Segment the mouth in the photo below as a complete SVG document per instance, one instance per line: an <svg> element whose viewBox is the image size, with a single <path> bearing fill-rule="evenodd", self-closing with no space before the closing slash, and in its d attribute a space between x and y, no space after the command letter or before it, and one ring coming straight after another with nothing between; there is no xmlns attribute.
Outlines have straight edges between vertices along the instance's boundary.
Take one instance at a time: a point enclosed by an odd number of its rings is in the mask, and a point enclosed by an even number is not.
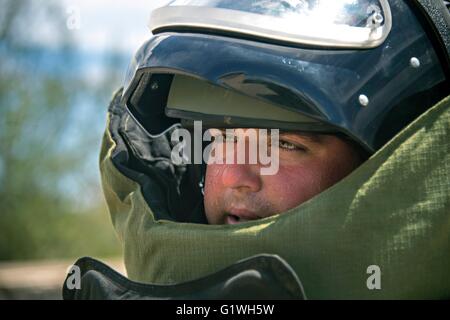
<svg viewBox="0 0 450 320"><path fill-rule="evenodd" d="M226 224L233 225L241 223L246 222L238 216L237 215L229 214L226 217Z"/></svg>
<svg viewBox="0 0 450 320"><path fill-rule="evenodd" d="M228 224L232 225L246 222L254 220L256 220L262 218L255 213L251 211L243 209L232 209L227 212L226 219L226 224Z"/></svg>

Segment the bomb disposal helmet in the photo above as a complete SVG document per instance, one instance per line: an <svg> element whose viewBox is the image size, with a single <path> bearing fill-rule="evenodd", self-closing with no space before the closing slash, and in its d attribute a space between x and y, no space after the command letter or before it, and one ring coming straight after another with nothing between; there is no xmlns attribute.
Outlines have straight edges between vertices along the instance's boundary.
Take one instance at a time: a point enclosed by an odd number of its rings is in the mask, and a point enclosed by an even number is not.
<svg viewBox="0 0 450 320"><path fill-rule="evenodd" d="M200 120L210 127L247 127L343 134L370 152L374 152L417 117L447 95L450 89L450 13L443 0L239 0L176 0L152 13L150 26L153 36L140 48L132 62L125 83L123 99L132 116L151 134L155 133L154 119L167 127L181 119L185 122Z"/></svg>

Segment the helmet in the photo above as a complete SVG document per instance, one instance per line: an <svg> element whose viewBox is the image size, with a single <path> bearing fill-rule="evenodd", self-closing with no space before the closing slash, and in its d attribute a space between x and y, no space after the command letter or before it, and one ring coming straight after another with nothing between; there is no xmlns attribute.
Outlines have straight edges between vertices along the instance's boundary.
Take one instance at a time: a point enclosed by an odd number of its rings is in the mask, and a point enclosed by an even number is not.
<svg viewBox="0 0 450 320"><path fill-rule="evenodd" d="M140 48L132 62L125 82L123 98L129 112L150 135L181 120L187 125L193 120L201 120L209 126L220 127L260 127L345 135L369 152L375 152L402 129L449 93L450 87L450 13L443 0L282 0L174 0L169 5L153 11L150 26L153 36Z"/></svg>

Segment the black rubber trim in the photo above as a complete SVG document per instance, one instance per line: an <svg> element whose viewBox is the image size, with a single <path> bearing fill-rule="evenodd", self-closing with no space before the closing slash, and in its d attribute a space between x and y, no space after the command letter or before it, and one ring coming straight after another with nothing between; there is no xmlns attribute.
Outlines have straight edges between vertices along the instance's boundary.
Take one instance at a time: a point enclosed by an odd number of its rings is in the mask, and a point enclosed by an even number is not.
<svg viewBox="0 0 450 320"><path fill-rule="evenodd" d="M170 285L162 285L148 284L132 281L100 261L88 257L80 258L74 265L80 268L81 274L81 289L70 289L66 286L71 275L67 276L62 288L63 299L67 300L116 298L149 299L165 299L169 300L186 299L227 299L240 294L233 290L233 296L227 296L227 286L234 281L238 287L244 282L242 289L246 289L245 281L240 281L239 276L245 278L245 273L254 272L260 273L261 277L252 279L248 284L251 288L257 282L270 292L283 292L280 296L268 296L255 291L254 292L256 298L284 299L294 299L305 300L306 298L302 285L296 274L287 262L277 255L261 254L239 261L213 274L192 281ZM93 294L92 286L97 284L103 289ZM252 298L245 295L244 298Z"/></svg>
<svg viewBox="0 0 450 320"><path fill-rule="evenodd" d="M418 17L433 44L434 47L443 67L447 79L450 80L450 14L443 0L413 0L411 1L405 1L414 11Z"/></svg>

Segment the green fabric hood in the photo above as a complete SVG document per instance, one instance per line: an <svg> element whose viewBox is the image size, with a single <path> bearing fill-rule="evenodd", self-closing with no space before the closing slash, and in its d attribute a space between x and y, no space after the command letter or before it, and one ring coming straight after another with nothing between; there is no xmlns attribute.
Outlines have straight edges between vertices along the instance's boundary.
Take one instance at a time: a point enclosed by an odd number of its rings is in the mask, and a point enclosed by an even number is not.
<svg viewBox="0 0 450 320"><path fill-rule="evenodd" d="M188 217L184 221L202 221L191 215L201 205L199 189L191 187L196 171L186 166L175 167L170 162L170 129L158 136L149 136L130 116L121 102L119 91L111 104L100 156L100 165L103 189L113 224L123 245L125 263L129 278L134 281L156 284L175 284L200 278L216 272L242 259L259 254L276 254L283 258L297 274L309 299L335 299L450 298L450 98L445 99L405 129L354 172L336 185L300 206L280 215L232 226L217 226L195 223L178 222L180 216ZM369 290L366 283L369 276L367 268L373 265L379 266L381 271L381 290Z"/></svg>

